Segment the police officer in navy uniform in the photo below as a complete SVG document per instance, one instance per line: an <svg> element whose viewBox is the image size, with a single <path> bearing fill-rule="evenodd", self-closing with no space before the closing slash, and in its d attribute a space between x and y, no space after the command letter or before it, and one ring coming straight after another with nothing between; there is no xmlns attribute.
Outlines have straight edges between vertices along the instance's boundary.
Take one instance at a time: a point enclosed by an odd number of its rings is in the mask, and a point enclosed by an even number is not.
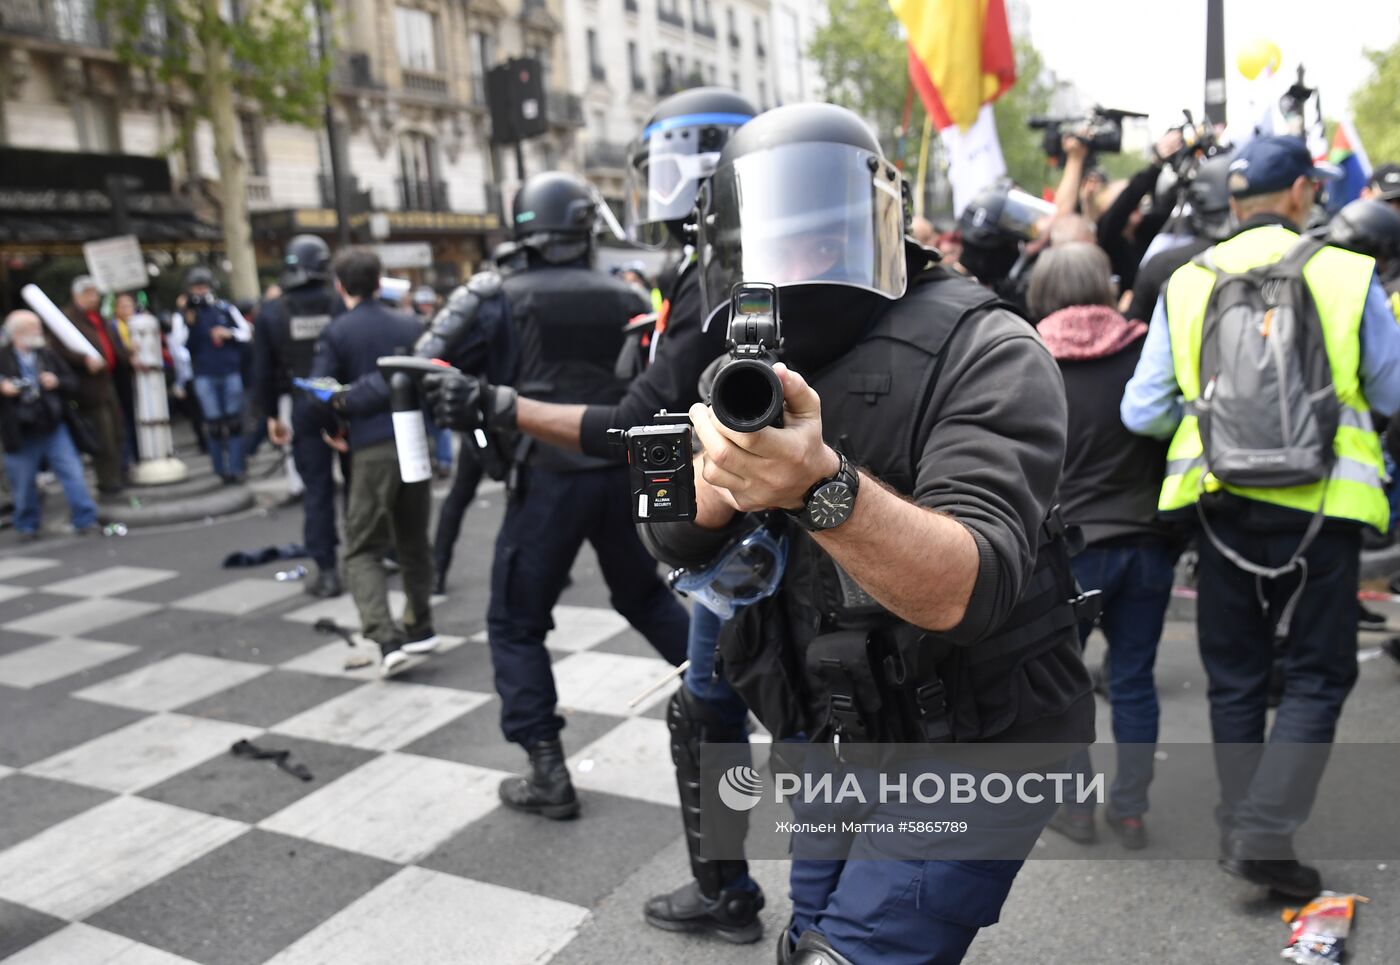
<svg viewBox="0 0 1400 965"><path fill-rule="evenodd" d="M699 203L701 273L714 326L736 281L777 284L783 329L783 424L744 434L727 428L705 404L689 410L703 453L697 462L697 520L643 527L650 549L670 565L702 565L766 511L792 540L786 568L775 595L740 610L719 636L724 672L778 741L806 737L815 742L1092 741L1094 708L1074 629L1077 597L1061 527L1051 511L1065 447L1066 403L1056 364L1030 326L981 287L937 265L937 254L907 241L900 176L857 115L826 104L779 107L754 119L729 140ZM780 960L798 963L944 963L960 961L979 928L995 922L1021 861L846 861L797 858L792 869L793 924L780 939ZM1034 812L1026 851L1053 810L1053 801Z"/></svg>
<svg viewBox="0 0 1400 965"><path fill-rule="evenodd" d="M276 445L291 443L295 466L304 484L304 543L319 572L306 586L306 592L316 597L335 597L343 592L337 569L337 543L335 492L332 463L336 453L322 441L322 430L336 434L336 418L304 392L292 390L292 379L309 377L318 339L331 320L345 309L330 280L330 250L326 243L315 235L298 235L287 244L281 280L283 295L267 303L260 312L254 340L255 362L255 400L267 422L269 440ZM292 424L288 426L278 418L278 399L286 392L293 393Z"/></svg>
<svg viewBox="0 0 1400 965"><path fill-rule="evenodd" d="M512 447L514 463L507 480L511 493L495 549L488 614L488 634L505 738L526 748L530 772L502 781L499 795L507 807L556 819L576 817L580 806L566 767L553 676L544 638L553 627L551 615L583 541L593 545L614 606L673 666L684 660L688 616L663 583L631 524L627 500L617 498L627 485L627 470L615 454L604 459L525 438ZM491 429L512 423L507 410L529 398L568 404L617 404L628 387L613 371L628 320L651 307L627 285L592 269L597 195L587 183L572 174L550 171L525 180L512 206L514 236L527 265L501 282L521 356L513 387L460 379L435 388L430 377L429 396L451 395L455 405L434 408L440 424L467 431L480 427L482 411L496 412ZM466 391L476 419L462 419Z"/></svg>
<svg viewBox="0 0 1400 965"><path fill-rule="evenodd" d="M663 301L653 330L640 330L638 343L628 346L628 357L641 363L641 371L616 405L549 402L495 392L496 378L454 380L438 376L439 419L458 425L473 421L466 400L489 405L483 417L489 427L515 430L558 447L603 458L616 456L606 431L646 423L660 409L681 412L698 400L702 370L726 350L724 325L705 326L695 252L689 248L662 288ZM692 607L685 677L668 704L667 715L692 875L681 887L646 901L645 920L665 930L709 933L735 943L756 941L762 933L759 915L765 899L743 859L714 860L705 854L700 781L701 742L736 743L747 741L747 705L714 669L714 652L721 621L709 609ZM659 102L630 149L625 219L631 241L642 246L683 248L693 242L693 211L697 193L732 134L759 112L746 98L725 88L705 87L683 91ZM450 321L446 311L433 326L441 332L431 354L455 360L447 348L468 312ZM461 293L452 297L476 316L485 302ZM472 285L489 291L488 281L474 279ZM464 372L479 371L458 362Z"/></svg>

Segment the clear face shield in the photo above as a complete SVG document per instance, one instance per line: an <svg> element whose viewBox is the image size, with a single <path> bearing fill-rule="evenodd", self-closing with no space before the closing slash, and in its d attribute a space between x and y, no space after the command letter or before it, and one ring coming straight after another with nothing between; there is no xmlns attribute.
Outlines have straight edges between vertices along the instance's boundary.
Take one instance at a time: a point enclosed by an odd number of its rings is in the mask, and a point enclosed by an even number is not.
<svg viewBox="0 0 1400 965"><path fill-rule="evenodd" d="M628 179L625 189L627 236L634 244L657 248L663 246L669 238L667 223L690 218L699 186L713 172L721 150L734 130L750 119L746 115L716 113L683 115L658 121L648 127L629 149Z"/></svg>
<svg viewBox="0 0 1400 965"><path fill-rule="evenodd" d="M779 586L785 569L788 547L787 534L775 535L765 526L761 526L724 551L706 567L699 569L678 569L670 575L670 585L690 597L726 621L741 607L750 605L772 595Z"/></svg>
<svg viewBox="0 0 1400 965"><path fill-rule="evenodd" d="M701 192L699 233L702 292L707 316L726 304L736 283L768 283L780 287L819 284L846 286L896 300L904 294L907 280L904 240L905 208L900 176L891 163L868 151L840 143L806 142L779 146L749 154L717 169Z"/></svg>

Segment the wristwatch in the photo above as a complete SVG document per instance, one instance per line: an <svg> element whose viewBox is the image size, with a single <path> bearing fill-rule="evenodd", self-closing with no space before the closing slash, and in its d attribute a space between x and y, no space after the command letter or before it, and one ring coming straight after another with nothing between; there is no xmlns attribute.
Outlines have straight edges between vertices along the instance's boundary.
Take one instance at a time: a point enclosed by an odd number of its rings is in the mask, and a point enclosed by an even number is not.
<svg viewBox="0 0 1400 965"><path fill-rule="evenodd" d="M834 449L840 460L839 468L834 476L817 482L805 495L803 509L786 511L802 528L809 532L829 530L845 522L853 514L859 487L859 474L849 463L843 452Z"/></svg>

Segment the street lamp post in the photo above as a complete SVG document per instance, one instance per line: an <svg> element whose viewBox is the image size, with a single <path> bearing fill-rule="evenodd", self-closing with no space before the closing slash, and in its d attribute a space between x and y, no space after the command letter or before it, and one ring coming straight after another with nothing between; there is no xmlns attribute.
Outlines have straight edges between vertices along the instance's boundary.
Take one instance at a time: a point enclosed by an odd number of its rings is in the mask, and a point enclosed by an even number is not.
<svg viewBox="0 0 1400 965"><path fill-rule="evenodd" d="M337 243L340 248L348 248L352 243L345 181L338 125L334 116L333 95L334 52L331 43L331 35L327 26L328 6L317 5L317 27L320 50L332 68L327 72L324 82L325 120L328 142L328 151L331 170L331 184L337 224Z"/></svg>

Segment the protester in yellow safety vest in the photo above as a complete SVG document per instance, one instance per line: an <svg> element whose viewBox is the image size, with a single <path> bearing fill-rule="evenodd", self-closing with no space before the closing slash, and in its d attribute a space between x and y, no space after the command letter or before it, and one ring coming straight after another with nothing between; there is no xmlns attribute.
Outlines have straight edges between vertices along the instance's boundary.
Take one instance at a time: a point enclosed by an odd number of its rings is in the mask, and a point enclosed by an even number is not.
<svg viewBox="0 0 1400 965"><path fill-rule="evenodd" d="M1174 272L1156 308L1142 356L1120 406L1123 423L1138 434L1172 439L1158 511L1200 515L1215 538L1201 538L1197 618L1200 651L1210 682L1211 721L1221 787L1222 869L1246 880L1298 897L1313 897L1322 888L1318 872L1298 861L1291 846L1294 833L1307 819L1344 700L1355 683L1360 532L1363 525L1385 530L1388 520L1380 448L1368 412L1392 413L1400 409L1400 330L1375 279L1374 261L1363 255L1323 246L1301 270L1317 309L1340 412L1332 473L1324 482L1288 488L1226 488L1206 471L1195 408L1200 394L1202 328L1217 273L1195 261ZM1245 144L1230 167L1231 204L1241 229L1207 253L1217 272L1237 273L1277 261L1294 246L1314 200L1319 173L1301 139L1263 136ZM1281 646L1284 692L1265 745L1268 685L1277 643ZM1294 567L1289 568L1320 505L1326 519ZM1259 577L1232 562L1231 555L1286 573Z"/></svg>

